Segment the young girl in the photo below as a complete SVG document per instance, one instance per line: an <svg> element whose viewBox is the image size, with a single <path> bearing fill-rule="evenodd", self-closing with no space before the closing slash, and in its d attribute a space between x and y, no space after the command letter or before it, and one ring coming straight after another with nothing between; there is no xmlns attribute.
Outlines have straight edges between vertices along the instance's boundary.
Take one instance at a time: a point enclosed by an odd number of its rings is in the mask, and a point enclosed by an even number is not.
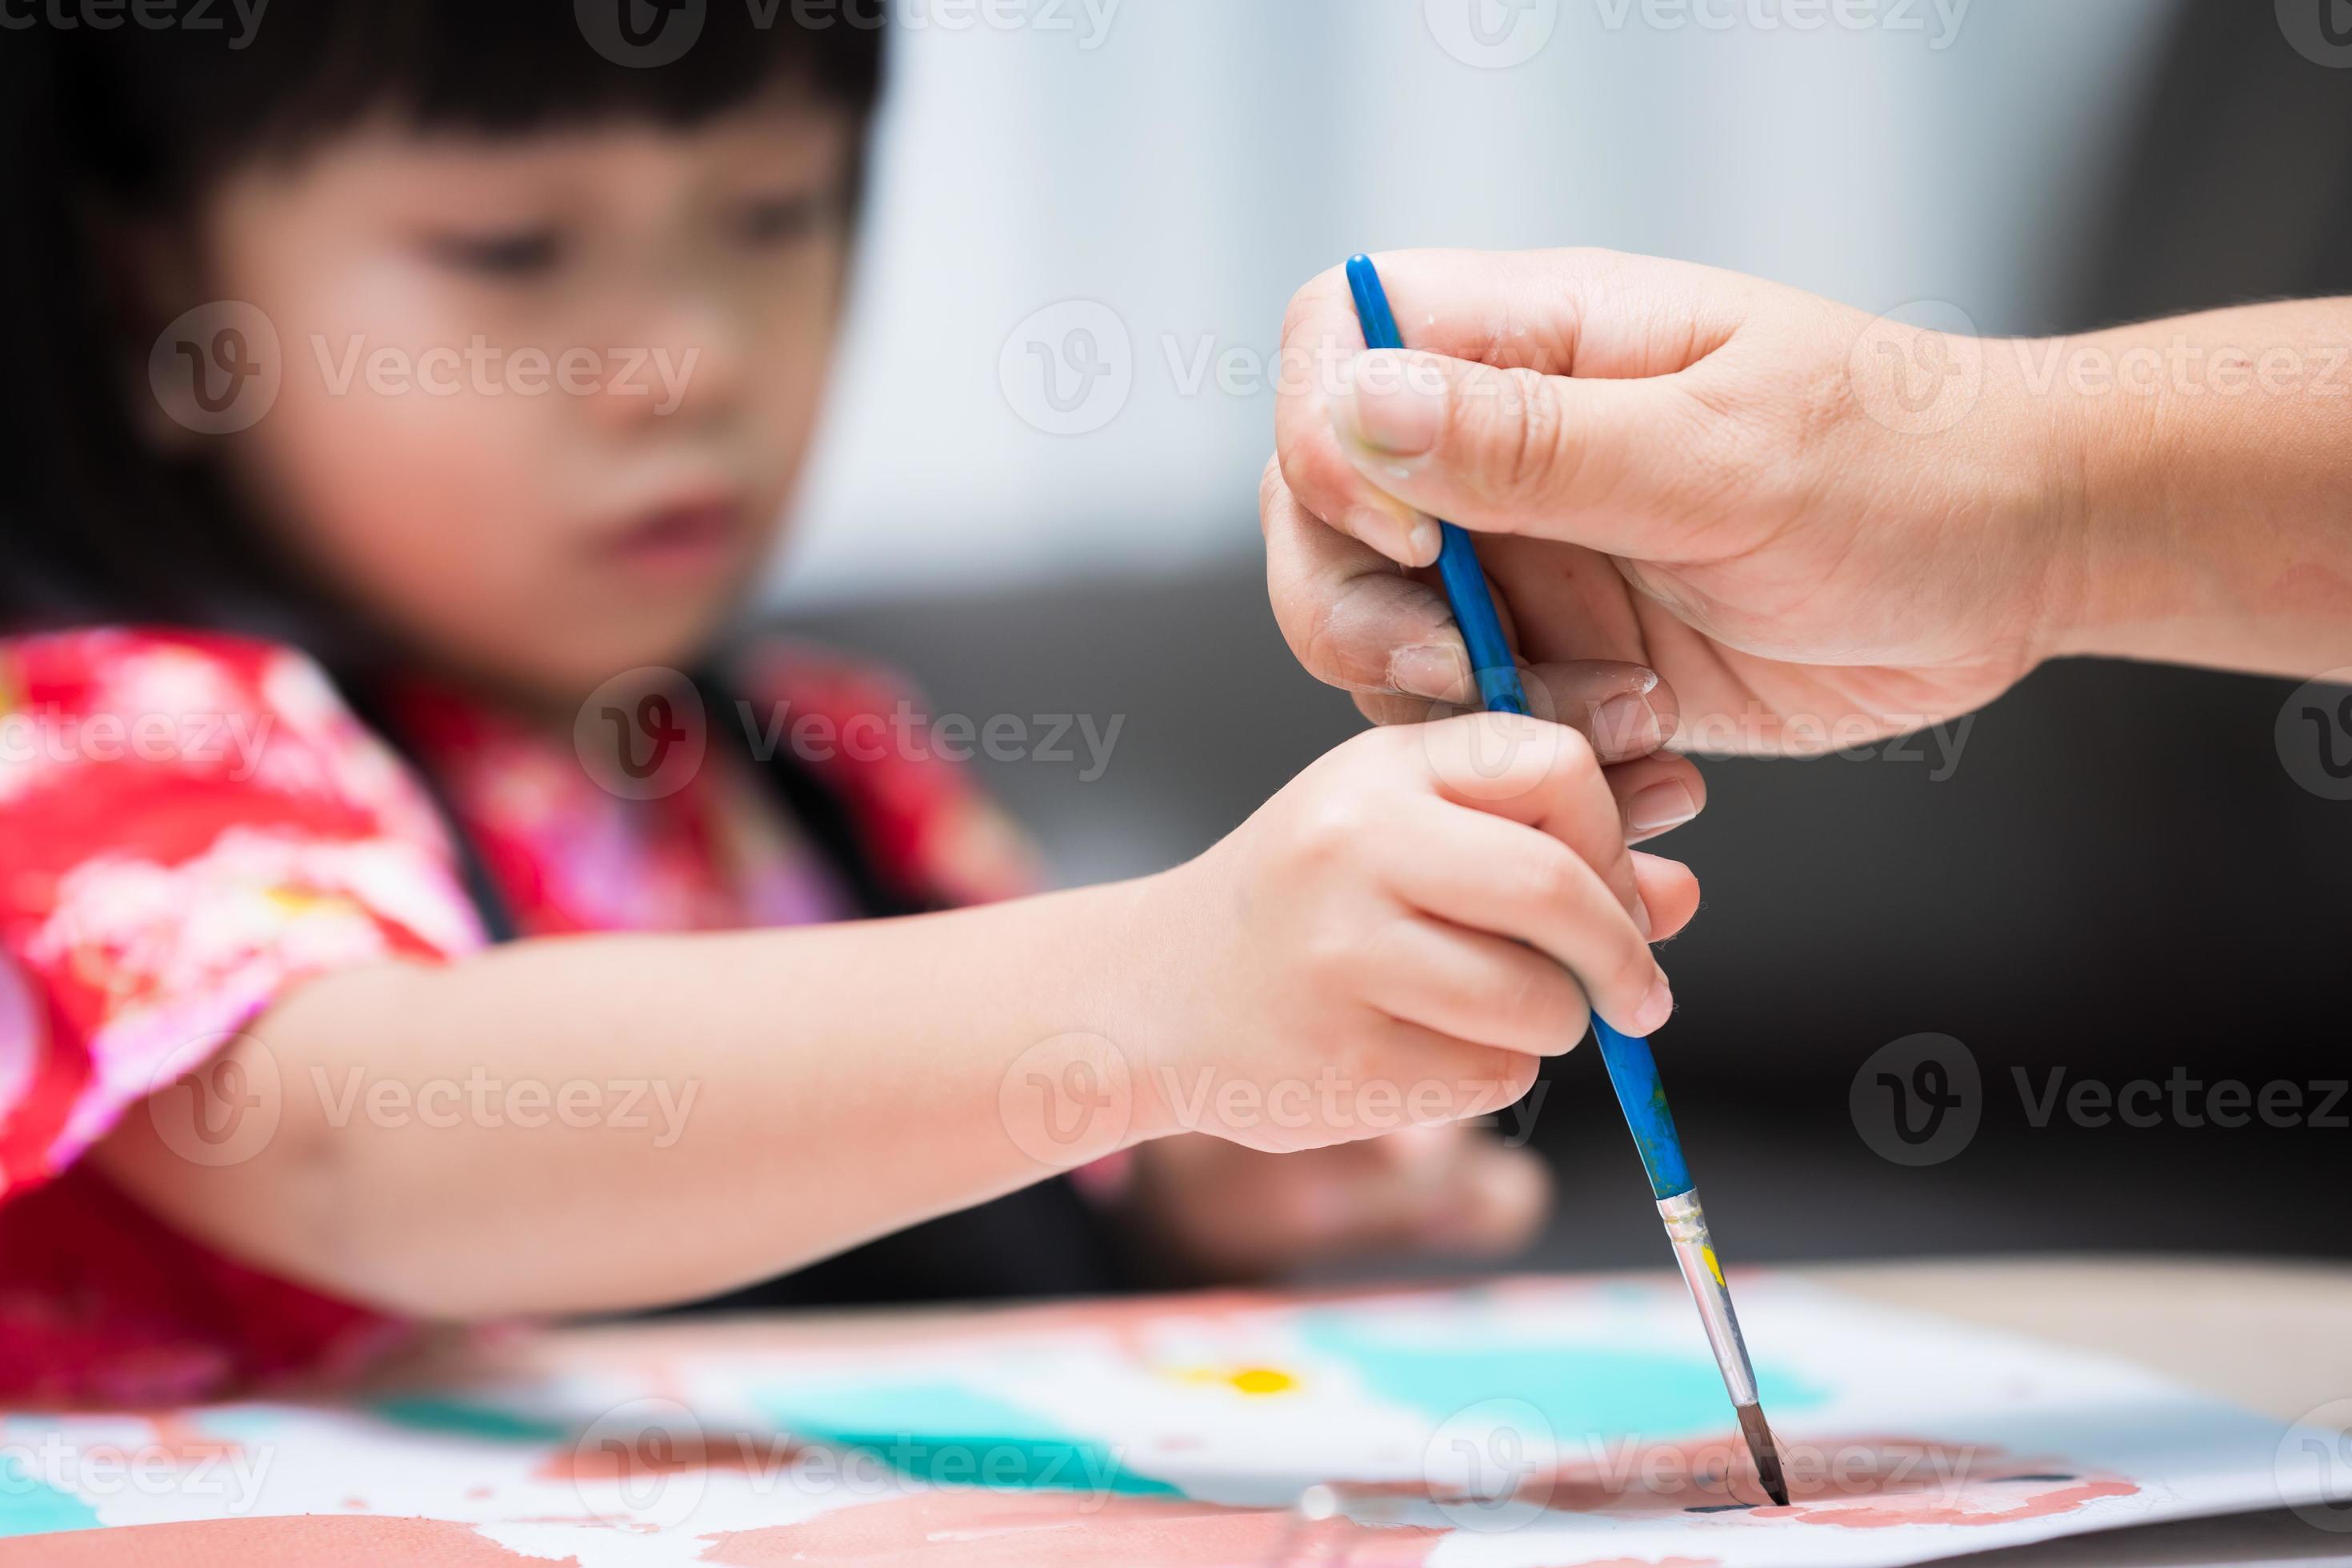
<svg viewBox="0 0 2352 1568"><path fill-rule="evenodd" d="M1373 1242L1507 1249L1538 1216L1541 1183L1527 1163L1452 1128L1514 1101L1597 1009L1628 1030L1654 1028L1671 1005L1648 944L1690 917L1696 889L1680 868L1630 853L1618 801L1685 764L1653 755L1674 715L1639 670L1590 671L1612 771L1575 729L1471 718L1361 737L1321 761L1201 860L1134 883L1032 897L1016 840L929 747L905 743L897 686L832 658L735 634L805 451L833 343L881 37L846 18L716 5L681 58L617 65L587 41L568 7L372 3L273 7L248 36L141 26L12 31L5 56L14 374L0 604L0 1394L11 1399L184 1400L268 1376L342 1370L425 1321L646 1308L740 1289L1026 1188L1030 1203L803 1275L800 1299L1100 1287L1134 1258L1234 1274Z"/></svg>

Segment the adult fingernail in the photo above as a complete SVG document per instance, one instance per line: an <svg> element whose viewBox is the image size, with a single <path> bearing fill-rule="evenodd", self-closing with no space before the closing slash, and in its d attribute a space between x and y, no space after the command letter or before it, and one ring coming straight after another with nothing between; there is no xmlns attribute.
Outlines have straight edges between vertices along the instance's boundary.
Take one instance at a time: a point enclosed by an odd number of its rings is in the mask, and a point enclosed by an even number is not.
<svg viewBox="0 0 2352 1568"><path fill-rule="evenodd" d="M1653 785L1634 795L1627 803L1625 815L1628 826L1641 833L1660 833L1690 821L1698 815L1698 808L1689 790L1682 782L1671 780Z"/></svg>
<svg viewBox="0 0 2352 1568"><path fill-rule="evenodd" d="M1425 456L1434 447L1444 426L1447 393L1444 384L1410 374L1395 356L1374 353L1358 359L1349 385L1332 401L1333 420L1343 439L1384 457L1405 458Z"/></svg>
<svg viewBox="0 0 2352 1568"><path fill-rule="evenodd" d="M1673 1011L1674 1004L1670 984L1662 973L1632 1017L1632 1034L1646 1037L1668 1022Z"/></svg>
<svg viewBox="0 0 2352 1568"><path fill-rule="evenodd" d="M1387 679L1391 689L1401 693L1437 700L1454 700L1465 695L1471 681L1466 653L1459 647L1445 645L1416 645L1396 649L1391 656Z"/></svg>
<svg viewBox="0 0 2352 1568"><path fill-rule="evenodd" d="M1596 749L1603 760L1620 760L1650 755L1663 745L1664 737L1662 721L1645 694L1623 694L1602 703L1595 713L1593 737Z"/></svg>
<svg viewBox="0 0 2352 1568"><path fill-rule="evenodd" d="M1401 516L1380 507L1357 508L1349 513L1344 531L1404 566L1420 567L1434 564L1441 551L1442 536L1434 521L1414 511Z"/></svg>
<svg viewBox="0 0 2352 1568"><path fill-rule="evenodd" d="M1416 512L1408 527L1408 564L1415 566L1428 566L1436 564L1442 552L1443 540L1439 524L1433 519Z"/></svg>

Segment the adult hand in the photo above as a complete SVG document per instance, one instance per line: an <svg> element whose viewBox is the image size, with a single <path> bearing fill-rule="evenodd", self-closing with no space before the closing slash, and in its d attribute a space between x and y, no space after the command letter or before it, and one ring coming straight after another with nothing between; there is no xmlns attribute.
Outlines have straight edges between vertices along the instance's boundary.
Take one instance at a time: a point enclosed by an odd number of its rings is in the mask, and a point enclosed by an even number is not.
<svg viewBox="0 0 2352 1568"><path fill-rule="evenodd" d="M1585 250L1515 255L1414 251L1380 259L1400 323L1419 352L1366 353L1341 272L1318 277L1294 299L1286 327L1277 454L1261 494L1271 593L1286 637L1306 665L1380 721L1415 720L1469 694L1465 658L1433 574L1439 516L1473 529L1534 685L1530 698L1565 718L1584 710L1591 661L1656 670L1679 704L1677 749L1720 753L1817 752L1927 726L1990 701L2052 652L2081 574L2063 400L2021 395L2017 360L1977 342L1899 327L1797 291L1706 268Z"/></svg>

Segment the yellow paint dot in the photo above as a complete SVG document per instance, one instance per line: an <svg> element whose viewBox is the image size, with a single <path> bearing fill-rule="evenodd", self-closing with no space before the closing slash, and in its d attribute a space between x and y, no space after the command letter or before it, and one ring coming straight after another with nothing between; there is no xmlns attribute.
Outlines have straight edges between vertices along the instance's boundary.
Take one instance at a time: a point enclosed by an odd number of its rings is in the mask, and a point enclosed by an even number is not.
<svg viewBox="0 0 2352 1568"><path fill-rule="evenodd" d="M1716 1255L1711 1247L1703 1248L1703 1256L1712 1277L1718 1287L1725 1287L1726 1283L1722 1269Z"/></svg>
<svg viewBox="0 0 2352 1568"><path fill-rule="evenodd" d="M1181 1382L1202 1385L1223 1385L1248 1395L1269 1395L1291 1392L1298 1388L1298 1379L1290 1373L1277 1369L1260 1367L1227 1368L1198 1366L1172 1370L1167 1373Z"/></svg>
<svg viewBox="0 0 2352 1568"><path fill-rule="evenodd" d="M1266 1368L1250 1368L1234 1372L1226 1380L1237 1390L1246 1394L1265 1395L1291 1392L1297 1386L1296 1378L1282 1371Z"/></svg>

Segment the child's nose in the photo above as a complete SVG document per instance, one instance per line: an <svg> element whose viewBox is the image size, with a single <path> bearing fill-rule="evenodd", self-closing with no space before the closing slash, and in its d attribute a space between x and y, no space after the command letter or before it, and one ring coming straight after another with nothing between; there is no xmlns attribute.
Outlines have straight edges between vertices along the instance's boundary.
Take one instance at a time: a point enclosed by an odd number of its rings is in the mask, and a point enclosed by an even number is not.
<svg viewBox="0 0 2352 1568"><path fill-rule="evenodd" d="M637 312L630 327L615 338L616 347L606 351L601 394L594 401L599 420L616 430L670 421L702 421L723 416L737 405L742 386L749 329L740 314L717 297L695 291L681 291L661 298L653 308Z"/></svg>

